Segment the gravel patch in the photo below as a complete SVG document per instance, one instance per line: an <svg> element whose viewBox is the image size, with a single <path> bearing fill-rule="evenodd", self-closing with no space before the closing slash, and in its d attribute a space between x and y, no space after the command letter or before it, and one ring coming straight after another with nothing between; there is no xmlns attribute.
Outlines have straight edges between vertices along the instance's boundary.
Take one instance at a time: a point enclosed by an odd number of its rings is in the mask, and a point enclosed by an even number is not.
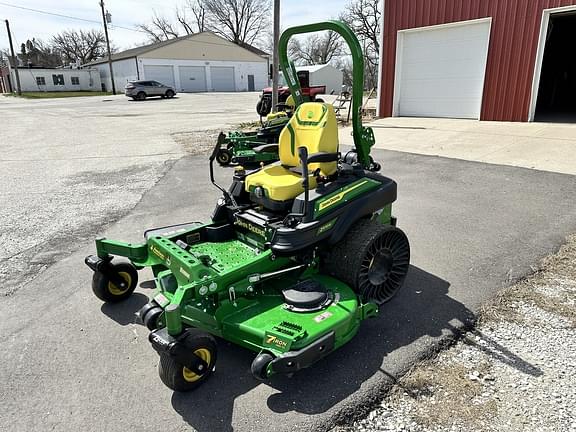
<svg viewBox="0 0 576 432"><path fill-rule="evenodd" d="M533 275L505 290L482 309L476 329L468 333L451 348L440 353L434 358L418 364L394 385L383 401L365 417L350 425L337 427L333 432L368 431L452 432L457 431L509 431L576 432L576 293L576 236L572 236L558 254L545 259Z"/></svg>
<svg viewBox="0 0 576 432"><path fill-rule="evenodd" d="M172 137L176 143L178 143L187 154L196 156L197 155L209 155L214 148L219 134L222 130L204 130L202 131L194 131L173 133Z"/></svg>

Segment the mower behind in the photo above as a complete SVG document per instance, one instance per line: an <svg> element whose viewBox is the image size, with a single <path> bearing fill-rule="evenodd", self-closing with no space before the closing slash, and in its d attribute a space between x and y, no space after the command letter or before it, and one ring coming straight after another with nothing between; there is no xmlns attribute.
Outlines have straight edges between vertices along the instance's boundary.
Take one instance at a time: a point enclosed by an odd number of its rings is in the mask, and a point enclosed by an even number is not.
<svg viewBox="0 0 576 432"><path fill-rule="evenodd" d="M277 144L281 132L288 122L291 114L290 112L282 111L280 112L268 115L266 120L258 130L249 132L239 131L234 131L227 134L221 133L218 139L220 145L220 149L216 157L217 162L222 166L227 166L231 164L236 164L247 168L251 168L271 163L278 160L278 152L273 148L265 147L269 144Z"/></svg>

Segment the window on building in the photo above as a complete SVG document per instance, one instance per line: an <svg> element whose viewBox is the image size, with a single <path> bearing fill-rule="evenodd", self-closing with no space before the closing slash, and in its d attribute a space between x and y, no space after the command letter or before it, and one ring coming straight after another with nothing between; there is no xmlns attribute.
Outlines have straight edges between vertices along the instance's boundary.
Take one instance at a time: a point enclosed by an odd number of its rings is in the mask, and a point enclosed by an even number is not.
<svg viewBox="0 0 576 432"><path fill-rule="evenodd" d="M42 85L42 86L46 85L45 77L43 76L39 76L37 77L36 78L36 82L38 86Z"/></svg>
<svg viewBox="0 0 576 432"><path fill-rule="evenodd" d="M73 77L75 76L71 77L71 81L72 85L80 85L79 78L80 77Z"/></svg>
<svg viewBox="0 0 576 432"><path fill-rule="evenodd" d="M64 75L62 74L53 74L52 76L54 85L65 85L64 80Z"/></svg>

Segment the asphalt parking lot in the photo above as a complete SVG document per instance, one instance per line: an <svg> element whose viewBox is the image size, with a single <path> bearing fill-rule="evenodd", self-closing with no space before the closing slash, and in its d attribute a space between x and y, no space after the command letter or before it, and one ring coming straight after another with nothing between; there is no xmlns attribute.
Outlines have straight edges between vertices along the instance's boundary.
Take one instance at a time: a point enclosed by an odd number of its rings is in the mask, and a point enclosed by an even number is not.
<svg viewBox="0 0 576 432"><path fill-rule="evenodd" d="M117 96L35 100L0 97L0 117L2 121L2 138L0 142L0 219L2 223L0 227L0 277L4 282L0 288L0 294L10 295L45 268L70 252L70 247L77 247L80 240L93 234L93 229L116 220L132 208L146 190L150 189L174 162L185 154L195 151L193 144L185 148L178 144L178 137L206 131L215 133L243 122L256 120L255 106L258 99L258 93L217 94L183 94L171 100L151 99L137 103L121 95Z"/></svg>
<svg viewBox="0 0 576 432"><path fill-rule="evenodd" d="M183 115L178 122L166 114L165 129L153 140L146 134L128 140L126 130L132 130L135 117L113 117L114 128L108 128L107 109L98 107L97 102L65 101L70 107L16 103L17 117L0 98L0 110L8 122L11 140L25 143L21 152L2 151L2 191L2 246L26 244L49 257L41 270L0 299L0 338L3 348L0 353L0 430L24 431L57 430L114 431L137 430L260 431L325 430L353 415L356 409L377 399L384 386L442 340L471 323L478 306L505 285L529 272L538 259L556 250L568 234L576 231L573 202L576 198L576 176L382 150L373 153L383 166L383 173L399 183L399 198L394 211L412 243L412 267L403 292L383 308L379 317L364 323L356 339L318 364L290 378L276 377L269 383L258 383L248 372L254 354L221 341L216 374L198 391L188 394L173 394L159 382L156 370L158 357L147 342L147 329L135 323L134 313L146 302L146 283L128 302L114 306L102 305L90 292L91 273L83 264L83 256L94 251L90 237L100 235L134 241L148 227L208 218L219 193L209 184L205 157L186 155L171 138L173 131L201 130L216 114ZM75 130L74 124L82 124L105 137L129 144L117 147ZM253 119L252 104L245 111L225 114L220 120L229 124ZM48 231L42 230L53 221L61 221L55 230L61 237L54 252ZM133 110L148 110L148 124L165 115L145 106ZM219 169L217 178L224 184L230 176L230 169ZM114 100L114 111L125 112L124 101ZM118 210L115 203L125 197L128 204ZM51 122L67 125L62 133ZM4 269L10 266L10 258L2 257ZM52 129L49 140L41 124ZM35 122L26 117L36 109ZM12 121L27 123L15 128ZM197 105L191 101L182 111ZM38 244L38 232L46 238ZM84 153L92 157L73 159ZM42 150L41 142L53 150ZM149 148L141 143L158 143Z"/></svg>

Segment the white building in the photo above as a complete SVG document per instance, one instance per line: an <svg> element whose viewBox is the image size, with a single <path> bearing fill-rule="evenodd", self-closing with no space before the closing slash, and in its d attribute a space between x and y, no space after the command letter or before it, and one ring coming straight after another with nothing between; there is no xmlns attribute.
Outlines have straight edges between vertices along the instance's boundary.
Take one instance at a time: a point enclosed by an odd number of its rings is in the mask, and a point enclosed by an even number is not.
<svg viewBox="0 0 576 432"><path fill-rule="evenodd" d="M329 94L333 93L338 94L341 92L343 83L343 72L329 64L322 64L324 65L300 66L296 66L296 71L305 71L309 72L309 81L310 86L326 86L326 93ZM282 86L286 84L281 75L280 81Z"/></svg>
<svg viewBox="0 0 576 432"><path fill-rule="evenodd" d="M66 91L101 91L101 84L100 75L97 69L90 68L84 69L67 69L45 68L35 68L19 67L18 69L21 87L22 92L43 92ZM10 81L15 92L15 85L16 81L15 72L12 68L10 71Z"/></svg>
<svg viewBox="0 0 576 432"><path fill-rule="evenodd" d="M219 92L258 91L268 85L268 56L263 52L254 48L247 49L239 46L210 32L203 32L124 51L113 55L112 62L116 91L122 91L127 82L138 80L154 80L166 85L173 86L177 92L201 92L214 91ZM107 91L112 90L108 64L105 58L86 65L99 69L103 85Z"/></svg>

